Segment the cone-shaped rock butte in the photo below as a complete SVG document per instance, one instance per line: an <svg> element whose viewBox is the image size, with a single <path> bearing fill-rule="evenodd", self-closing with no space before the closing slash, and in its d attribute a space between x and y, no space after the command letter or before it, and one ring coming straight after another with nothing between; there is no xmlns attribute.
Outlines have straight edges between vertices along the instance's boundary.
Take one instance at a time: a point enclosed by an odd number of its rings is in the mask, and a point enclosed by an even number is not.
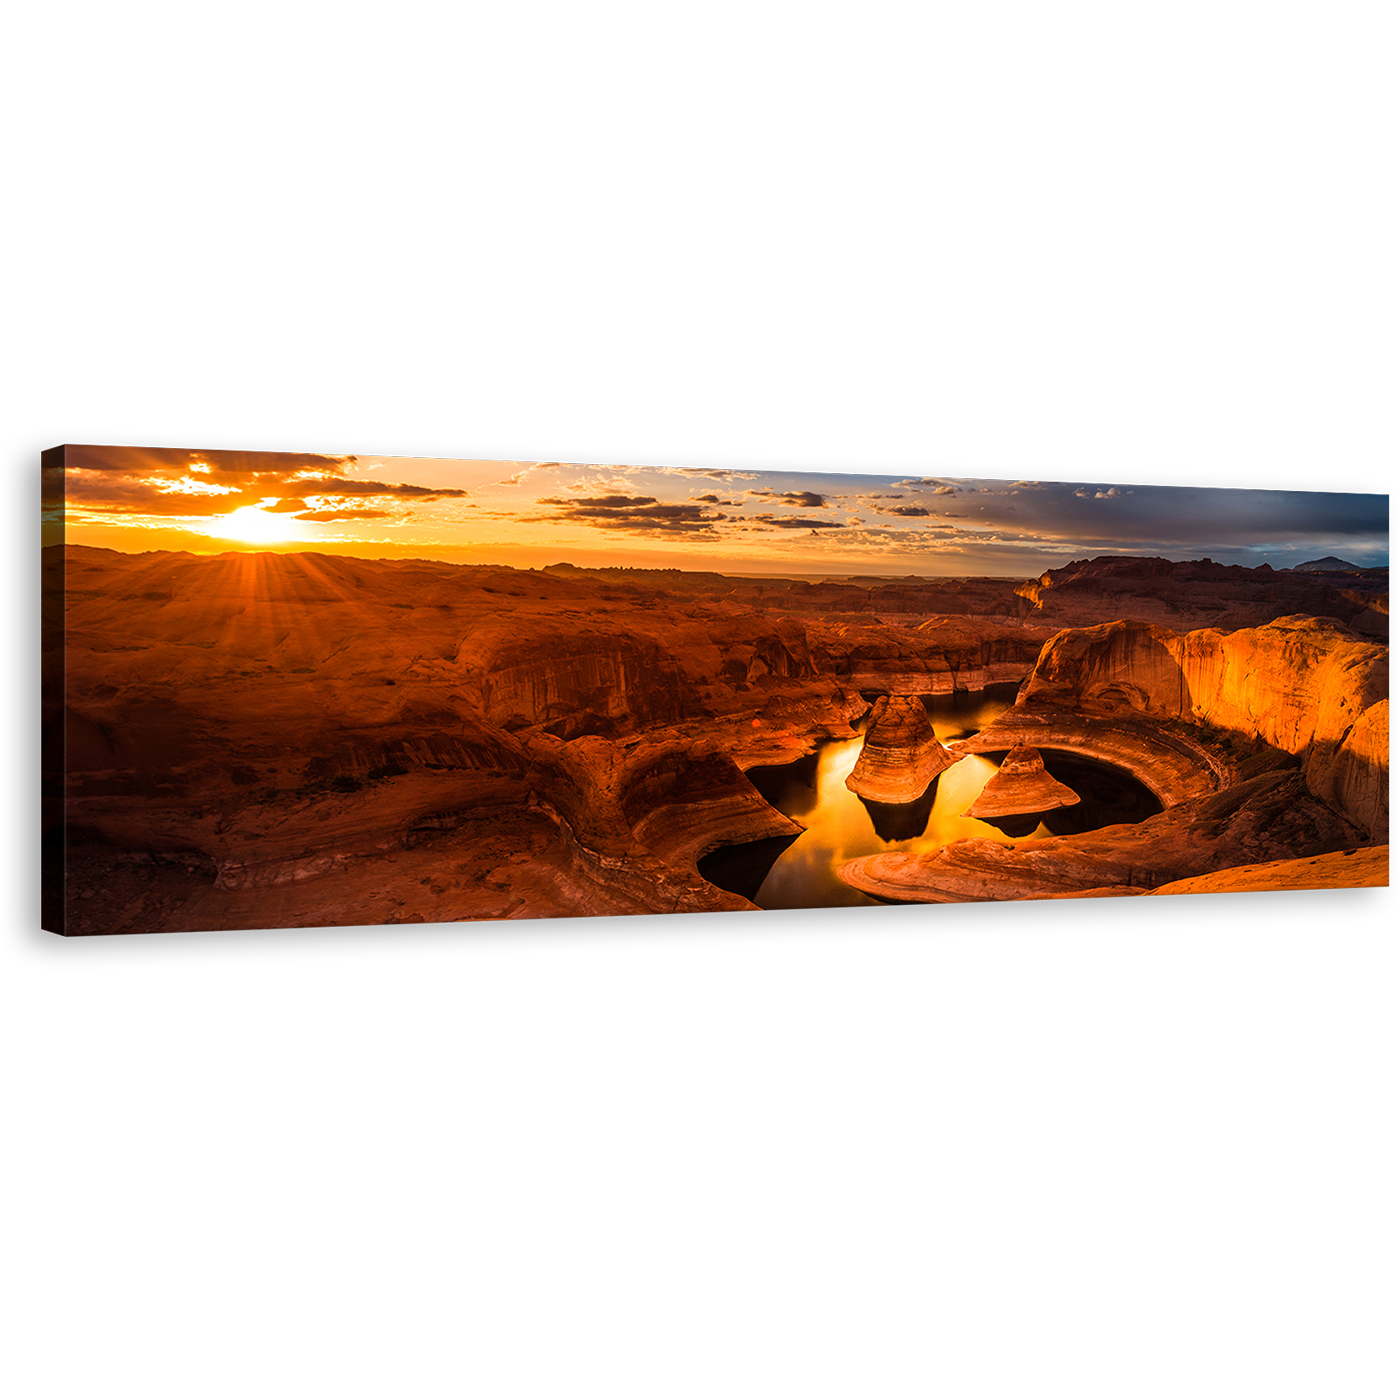
<svg viewBox="0 0 1400 1400"><path fill-rule="evenodd" d="M968 754L939 773L917 801L888 805L864 799L846 785L860 758L866 735L858 732L851 739L830 741L796 762L750 769L748 777L769 802L807 829L794 839L723 847L702 858L698 867L706 879L767 909L868 905L882 902L842 881L836 872L850 858L892 851L929 854L954 841L983 836L1005 842L1009 833L985 821L963 815L995 773L1004 754ZM1129 773L1110 764L1064 751L1046 750L1041 755L1048 776L1080 793L1079 803L1036 818L1018 839L1092 830L1105 825L1140 821L1161 811L1163 805ZM996 685L979 692L918 697L940 746L973 736L1011 707L1016 695L1015 685Z"/></svg>

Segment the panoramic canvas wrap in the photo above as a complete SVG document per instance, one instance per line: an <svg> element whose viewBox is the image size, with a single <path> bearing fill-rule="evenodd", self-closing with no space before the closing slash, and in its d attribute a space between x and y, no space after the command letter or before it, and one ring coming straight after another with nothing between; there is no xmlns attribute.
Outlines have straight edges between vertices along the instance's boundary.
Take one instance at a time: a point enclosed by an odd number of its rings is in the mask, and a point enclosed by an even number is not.
<svg viewBox="0 0 1400 1400"><path fill-rule="evenodd" d="M101 934L1109 896L1380 885L1388 882L1388 497L1372 495L875 474L72 446L44 454L44 927L60 933Z"/></svg>

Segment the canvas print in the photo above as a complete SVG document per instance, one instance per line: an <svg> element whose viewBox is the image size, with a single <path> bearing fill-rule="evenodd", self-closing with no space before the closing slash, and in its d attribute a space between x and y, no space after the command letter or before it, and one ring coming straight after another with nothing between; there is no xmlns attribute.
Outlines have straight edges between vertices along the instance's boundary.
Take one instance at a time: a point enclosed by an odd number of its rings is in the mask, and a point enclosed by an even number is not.
<svg viewBox="0 0 1400 1400"><path fill-rule="evenodd" d="M874 474L66 445L44 454L44 927L84 935L898 904L1025 900L1380 885L1388 882L1388 497L1374 495Z"/></svg>

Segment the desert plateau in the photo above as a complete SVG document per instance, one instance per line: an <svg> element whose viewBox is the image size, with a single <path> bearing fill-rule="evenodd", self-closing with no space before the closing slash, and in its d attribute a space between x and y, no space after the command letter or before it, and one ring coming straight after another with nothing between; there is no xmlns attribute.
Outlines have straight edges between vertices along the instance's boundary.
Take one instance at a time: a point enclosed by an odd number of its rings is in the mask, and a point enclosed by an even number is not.
<svg viewBox="0 0 1400 1400"><path fill-rule="evenodd" d="M560 562L532 565L337 552L334 548L120 549L69 537L45 547L45 927L75 935L130 933L1053 898L1373 885L1388 880L1388 569L1328 557L1289 569L1117 553L1081 558L1031 576L785 572ZM295 498L303 516L330 509L305 499L330 480L320 468Z"/></svg>

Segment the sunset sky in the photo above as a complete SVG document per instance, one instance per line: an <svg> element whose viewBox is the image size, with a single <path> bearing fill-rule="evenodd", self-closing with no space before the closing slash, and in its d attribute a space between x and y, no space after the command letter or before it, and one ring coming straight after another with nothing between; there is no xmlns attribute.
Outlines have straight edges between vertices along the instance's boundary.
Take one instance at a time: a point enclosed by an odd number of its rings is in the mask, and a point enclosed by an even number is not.
<svg viewBox="0 0 1400 1400"><path fill-rule="evenodd" d="M1286 567L1331 554L1362 566L1388 564L1388 498L1380 495L1187 488L1084 482L759 472L750 470L69 446L65 472L45 470L44 539L128 551L306 550L372 557L417 557L528 568L566 561L582 566L672 567L785 575L886 574L1029 576L1077 559L1115 553Z"/></svg>

